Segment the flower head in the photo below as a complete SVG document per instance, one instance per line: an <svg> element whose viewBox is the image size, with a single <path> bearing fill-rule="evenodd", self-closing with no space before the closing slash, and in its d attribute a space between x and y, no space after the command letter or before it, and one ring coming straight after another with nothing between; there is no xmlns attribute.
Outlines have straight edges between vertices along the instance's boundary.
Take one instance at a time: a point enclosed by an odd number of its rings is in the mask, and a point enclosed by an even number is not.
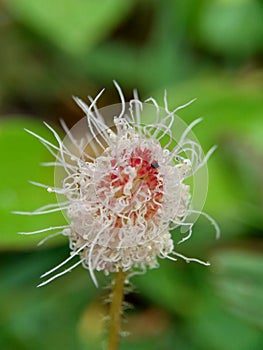
<svg viewBox="0 0 263 350"><path fill-rule="evenodd" d="M203 214L213 223L218 236L219 230L216 224L209 216L191 208L191 187L184 181L202 167L214 149L213 147L205 157L200 146L195 140L189 139L189 133L198 120L187 127L176 142L171 132L177 109L169 112L165 95L165 109L161 110L154 99L150 98L144 104L139 100L136 93L133 100L126 104L119 86L115 83L121 98L121 107L118 113L113 109L101 111L97 109L96 104L100 93L95 100L91 99L90 107L76 97L75 100L85 113L85 117L78 126L69 131L62 121L67 138L62 142L57 133L49 126L59 145L54 145L33 133L51 152L58 151L55 164L58 173L61 167L64 171L63 177L59 174L56 187L46 187L49 192L56 192L59 196L58 205L43 207L31 214L44 213L63 209L69 225L46 229L46 231L54 229L68 237L72 251L70 257L41 277L46 276L71 260L74 256L79 255L80 259L76 264L45 281L42 285L63 274L80 264L89 270L94 283L97 284L94 271L102 271L106 274L120 270L129 271L128 277L141 271L158 266L158 258L168 258L176 261L175 256L183 257L187 262L193 260L206 265L210 264L194 258L187 258L175 251L171 230L179 226L187 227L188 233L181 239L181 243L191 237L193 222L186 221L190 214ZM152 106L151 112L155 118L153 123L142 123L142 117L150 102ZM112 118L113 124L105 123L108 117ZM31 232L36 233L44 230ZM60 199L61 194L64 199Z"/></svg>

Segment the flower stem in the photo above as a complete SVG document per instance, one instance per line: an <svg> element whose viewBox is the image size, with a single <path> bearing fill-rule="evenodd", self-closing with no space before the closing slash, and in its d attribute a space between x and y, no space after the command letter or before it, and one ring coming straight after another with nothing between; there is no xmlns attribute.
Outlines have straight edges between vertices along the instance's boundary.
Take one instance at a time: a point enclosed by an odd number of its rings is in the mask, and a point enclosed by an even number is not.
<svg viewBox="0 0 263 350"><path fill-rule="evenodd" d="M112 290L112 296L109 313L110 320L109 327L108 350L117 350L119 342L121 327L122 306L124 294L125 273L121 270L115 274L114 282Z"/></svg>

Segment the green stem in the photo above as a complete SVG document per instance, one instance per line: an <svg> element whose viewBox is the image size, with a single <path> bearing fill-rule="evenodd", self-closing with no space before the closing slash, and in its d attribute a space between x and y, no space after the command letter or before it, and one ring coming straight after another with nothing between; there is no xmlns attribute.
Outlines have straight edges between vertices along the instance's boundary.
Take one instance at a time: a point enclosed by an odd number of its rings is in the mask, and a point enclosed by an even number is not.
<svg viewBox="0 0 263 350"><path fill-rule="evenodd" d="M108 350L117 350L119 342L120 337L121 325L122 309L122 305L124 297L124 293L125 273L121 270L115 274L114 282L112 290L112 295L109 313L110 321L109 327Z"/></svg>

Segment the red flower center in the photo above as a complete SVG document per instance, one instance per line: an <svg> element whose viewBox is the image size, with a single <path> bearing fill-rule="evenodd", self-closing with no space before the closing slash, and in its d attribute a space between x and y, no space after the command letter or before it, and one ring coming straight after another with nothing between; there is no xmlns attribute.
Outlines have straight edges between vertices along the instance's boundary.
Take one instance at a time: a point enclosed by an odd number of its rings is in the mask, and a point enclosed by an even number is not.
<svg viewBox="0 0 263 350"><path fill-rule="evenodd" d="M159 174L159 163L152 157L152 152L148 149L141 150L140 148L136 148L128 158L124 151L119 162L117 158L111 161L112 170L102 178L99 186L100 190L99 198L107 205L104 206L113 211L117 210L115 214L116 219L115 224L115 228L122 228L128 221L136 226L138 215L142 216L146 220L153 219L157 212L161 204L163 195L163 182L162 178ZM121 204L121 210L117 211Z"/></svg>

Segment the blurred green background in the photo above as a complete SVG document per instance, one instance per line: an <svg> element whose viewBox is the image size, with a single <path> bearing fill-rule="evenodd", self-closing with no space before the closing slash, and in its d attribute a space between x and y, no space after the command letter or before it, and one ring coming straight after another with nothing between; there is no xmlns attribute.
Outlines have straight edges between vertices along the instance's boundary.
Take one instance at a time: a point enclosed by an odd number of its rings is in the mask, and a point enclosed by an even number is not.
<svg viewBox="0 0 263 350"><path fill-rule="evenodd" d="M132 88L138 88L141 98L152 96L162 102L163 90L167 88L170 107L175 107L196 97L197 101L178 114L188 123L198 117L203 116L205 120L194 129L205 151L215 143L219 148L209 161L209 191L205 210L217 220L222 230L222 239L215 242L210 224L202 219L198 221L191 241L178 247L179 252L211 260L212 266L208 268L180 261L176 263L163 261L160 268L133 279L134 291L126 298L136 307L126 313L127 323L124 328L133 333L122 340L120 349L241 350L263 350L263 259L262 255L263 203L263 3L259 0L100 0L8 0L0 2L0 151L1 158L0 187L0 348L4 350L99 349L98 343L104 290L95 288L86 271L80 268L43 288L36 289L40 275L66 257L69 253L67 239L50 241L40 248L35 245L43 237L15 235L19 231L29 231L64 223L62 215L23 217L11 214L11 210L31 210L54 201L54 195L28 184L28 179L53 185L53 170L38 166L41 161L52 161L51 157L41 144L22 129L28 128L47 138L52 137L41 121L48 121L59 131L59 118L63 118L70 127L82 117L82 113L74 104L70 96L95 96L103 86L107 89L100 101L100 107L118 102L118 97L112 83L113 78L118 81L128 100L132 95ZM101 275L101 286L108 283Z"/></svg>

